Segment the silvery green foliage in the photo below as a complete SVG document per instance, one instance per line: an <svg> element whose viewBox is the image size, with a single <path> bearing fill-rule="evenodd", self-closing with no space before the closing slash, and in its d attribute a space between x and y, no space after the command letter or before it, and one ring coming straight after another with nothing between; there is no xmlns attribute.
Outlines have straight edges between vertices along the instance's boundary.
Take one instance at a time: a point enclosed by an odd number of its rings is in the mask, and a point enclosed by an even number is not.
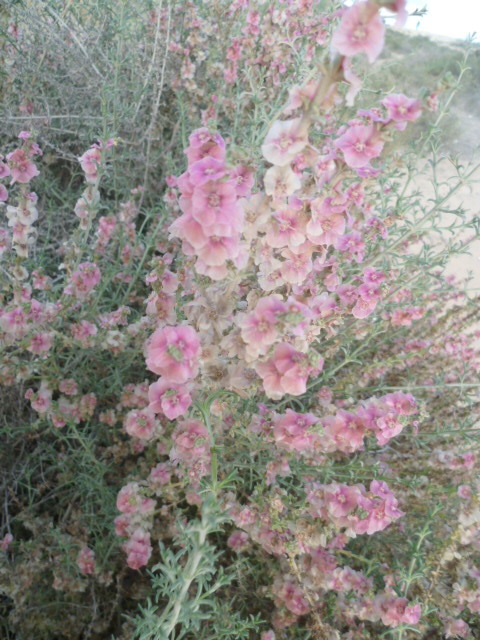
<svg viewBox="0 0 480 640"><path fill-rule="evenodd" d="M135 619L136 628L134 638L138 640L178 640L192 637L199 638L239 640L250 637L248 633L259 629L261 621L257 615L244 619L216 597L218 592L231 583L234 577L233 572L225 572L219 561L221 554L208 540L209 535L219 530L228 518L222 513L214 495L209 493L202 506L201 518L185 523L178 522L178 534L172 546L168 547L160 543L161 561L153 567L150 573L154 592L154 601L149 600L146 607L141 607L140 613Z"/></svg>

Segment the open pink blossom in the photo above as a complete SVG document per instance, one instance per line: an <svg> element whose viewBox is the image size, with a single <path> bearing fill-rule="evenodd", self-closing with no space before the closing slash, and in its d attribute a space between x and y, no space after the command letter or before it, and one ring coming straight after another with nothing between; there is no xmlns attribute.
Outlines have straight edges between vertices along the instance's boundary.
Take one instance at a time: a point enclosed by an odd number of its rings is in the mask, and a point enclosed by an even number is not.
<svg viewBox="0 0 480 640"><path fill-rule="evenodd" d="M311 251L308 247L309 243L307 242L297 248L296 246L295 251L288 249L284 249L281 254L285 259L281 265L280 271L283 279L290 284L295 285L301 285L312 271L313 267L311 256ZM303 252L300 250L305 246L308 248Z"/></svg>
<svg viewBox="0 0 480 640"><path fill-rule="evenodd" d="M278 166L284 166L290 163L294 158L298 154L303 150L308 141L306 130L301 118L291 119L292 120L282 121L278 120L274 122L268 133L262 146L262 153L265 159L272 164Z"/></svg>
<svg viewBox="0 0 480 640"><path fill-rule="evenodd" d="M265 392L268 397L274 399L279 399L287 393L297 396L306 392L306 383L309 376L315 369L310 363L307 355L300 352L287 343L281 343L276 346L274 353L271 358L265 362L260 362L256 364L255 369L262 379ZM316 369L318 372L323 368L323 359L319 358Z"/></svg>
<svg viewBox="0 0 480 640"><path fill-rule="evenodd" d="M333 245L341 237L345 230L345 220L344 215L337 213L337 214L327 211L321 206L317 208L312 207L312 216L306 226L306 234L309 241L317 245Z"/></svg>
<svg viewBox="0 0 480 640"><path fill-rule="evenodd" d="M25 184L35 177L39 175L39 172L36 166L28 157L24 149L17 149L6 156L12 180L12 183L17 182Z"/></svg>
<svg viewBox="0 0 480 640"><path fill-rule="evenodd" d="M300 246L305 240L305 230L306 220L302 212L302 204L298 199L294 199L289 207L282 209L273 214L273 219L269 225L266 236L266 241L271 247L276 248L288 247L293 248Z"/></svg>
<svg viewBox="0 0 480 640"><path fill-rule="evenodd" d="M191 404L192 400L190 393L185 386L166 381L161 378L158 381L150 385L148 395L150 404L149 409L156 413L163 413L168 419L173 420L186 413Z"/></svg>
<svg viewBox="0 0 480 640"><path fill-rule="evenodd" d="M127 553L127 563L130 568L135 569L139 569L147 564L152 552L152 547L150 541L150 534L141 528L137 528L133 532L131 536L123 546L123 550Z"/></svg>
<svg viewBox="0 0 480 640"><path fill-rule="evenodd" d="M356 509L358 503L358 499L361 493L357 486L350 486L343 484L334 483L325 486L324 494L326 506L330 514L336 518L344 517Z"/></svg>
<svg viewBox="0 0 480 640"><path fill-rule="evenodd" d="M8 191L4 185L2 184L0 184L0 202L5 202L7 201L9 196Z"/></svg>
<svg viewBox="0 0 480 640"><path fill-rule="evenodd" d="M418 406L416 401L412 394L399 391L397 392L387 394L381 398L381 401L393 410L399 415L404 416L409 416L418 413Z"/></svg>
<svg viewBox="0 0 480 640"><path fill-rule="evenodd" d="M370 63L374 62L381 52L384 46L385 26L379 15L377 3L367 0L356 3L345 11L340 24L334 33L332 39L332 47L344 56L351 57L360 53L365 53Z"/></svg>
<svg viewBox="0 0 480 640"><path fill-rule="evenodd" d="M198 249L198 256L205 265L212 267L222 267L226 261L235 259L239 255L240 249L240 242L238 237L228 237L216 235L212 235L208 239L205 245Z"/></svg>
<svg viewBox="0 0 480 640"><path fill-rule="evenodd" d="M286 306L284 302L274 295L261 298L258 302L254 310L243 318L239 320L238 324L241 328L241 332L242 338L247 345L248 352L254 357L265 354L268 348L278 339L279 333L278 326L279 316L286 312Z"/></svg>
<svg viewBox="0 0 480 640"><path fill-rule="evenodd" d="M325 440L325 445L328 450L338 450L348 454L364 448L364 438L366 434L366 428L362 420L355 414L344 410L340 410L333 416L327 416L321 419L324 430Z"/></svg>
<svg viewBox="0 0 480 640"><path fill-rule="evenodd" d="M273 430L275 441L278 447L289 450L301 452L312 450L316 435L315 433L309 432L309 428L320 420L317 417L310 413L303 414L295 412L288 408L285 414L275 417L273 423L274 427Z"/></svg>
<svg viewBox="0 0 480 640"><path fill-rule="evenodd" d="M43 380L37 393L30 396L31 405L34 410L41 414L44 414L48 412L52 404L52 390L48 386L48 384Z"/></svg>
<svg viewBox="0 0 480 640"><path fill-rule="evenodd" d="M200 186L210 181L215 181L224 177L226 170L224 162L215 158L208 156L193 163L189 167L190 181L195 187Z"/></svg>
<svg viewBox="0 0 480 640"><path fill-rule="evenodd" d="M299 175L292 170L290 166L271 166L265 173L264 179L265 193L277 199L283 199L295 193L301 186L301 181Z"/></svg>
<svg viewBox="0 0 480 640"><path fill-rule="evenodd" d="M14 338L21 338L28 332L28 320L23 308L18 306L6 310L0 310L0 329L8 335L12 336Z"/></svg>
<svg viewBox="0 0 480 640"><path fill-rule="evenodd" d="M421 104L419 100L409 98L402 94L391 94L382 101L382 105L387 109L388 117L397 124L396 128L403 131L406 127L407 122L414 121L420 117L421 113Z"/></svg>
<svg viewBox="0 0 480 640"><path fill-rule="evenodd" d="M352 310L352 314L355 318L359 319L363 319L367 317L373 313L377 305L378 300L367 300L361 297L358 297Z"/></svg>
<svg viewBox="0 0 480 640"><path fill-rule="evenodd" d="M386 528L392 522L406 514L398 508L398 502L386 483L374 480L370 486L370 495L359 498L358 505L367 515L358 519L353 526L356 533L366 533L371 535Z"/></svg>
<svg viewBox="0 0 480 640"><path fill-rule="evenodd" d="M50 350L53 344L53 334L50 332L40 332L33 335L29 342L28 346L26 347L28 351L35 355L46 355Z"/></svg>
<svg viewBox="0 0 480 640"><path fill-rule="evenodd" d="M204 230L204 226L190 215L183 215L178 218L170 225L169 230L172 236L177 237L188 242L196 251L204 246L205 246L208 241L208 236Z"/></svg>
<svg viewBox="0 0 480 640"><path fill-rule="evenodd" d="M347 252L353 256L358 263L362 262L363 260L365 249L365 243L362 234L357 231L352 231L352 232L344 235L338 238L335 243L335 248L340 251Z"/></svg>
<svg viewBox="0 0 480 640"><path fill-rule="evenodd" d="M148 369L164 377L165 381L181 384L196 376L198 372L198 359L200 351L200 341L195 330L189 326L168 326L154 331L147 348L147 356L146 361Z"/></svg>
<svg viewBox="0 0 480 640"><path fill-rule="evenodd" d="M192 198L192 209L191 213L194 219L201 224L209 226L216 224L228 224L233 217L241 216L241 210L237 202L237 195L234 182L221 182L215 181L205 183L195 189Z"/></svg>
<svg viewBox="0 0 480 640"><path fill-rule="evenodd" d="M230 171L230 176L233 181L235 185L236 191L238 196L245 197L249 196L254 183L254 175L252 170L245 166L241 165L236 167Z"/></svg>
<svg viewBox="0 0 480 640"><path fill-rule="evenodd" d="M342 151L346 164L353 168L358 168L367 166L373 158L377 157L381 154L384 144L383 140L380 133L374 125L369 125L355 124L347 129L335 142L335 147Z"/></svg>
<svg viewBox="0 0 480 640"><path fill-rule="evenodd" d="M155 427L155 418L153 413L149 407L145 409L135 409L127 413L124 422L124 426L125 430L130 436L138 438L141 440L149 440L153 435Z"/></svg>

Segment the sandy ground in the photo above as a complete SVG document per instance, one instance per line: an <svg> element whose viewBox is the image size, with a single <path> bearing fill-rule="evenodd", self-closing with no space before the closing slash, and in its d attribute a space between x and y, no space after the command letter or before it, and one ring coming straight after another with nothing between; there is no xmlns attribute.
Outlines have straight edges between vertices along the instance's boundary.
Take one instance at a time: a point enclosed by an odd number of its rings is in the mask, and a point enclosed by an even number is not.
<svg viewBox="0 0 480 640"><path fill-rule="evenodd" d="M471 296L480 294L480 235L469 245L469 253L464 255L457 255L452 257L446 269L448 275L453 274L462 280L471 273L473 277L468 286L468 290ZM451 199L447 206L451 209L461 206L466 211L465 220L480 219L480 168L473 177L479 182L477 184L463 185L460 189ZM445 160L438 167L437 179L444 184L445 189L455 184L455 170L449 162ZM431 173L427 168L427 173L420 173L416 179L414 188L421 190L424 200L433 196ZM455 217L450 214L443 214L442 221L448 223ZM461 238L471 237L474 232L472 228L462 233ZM423 169L425 165L418 168ZM444 239L448 239L447 234Z"/></svg>

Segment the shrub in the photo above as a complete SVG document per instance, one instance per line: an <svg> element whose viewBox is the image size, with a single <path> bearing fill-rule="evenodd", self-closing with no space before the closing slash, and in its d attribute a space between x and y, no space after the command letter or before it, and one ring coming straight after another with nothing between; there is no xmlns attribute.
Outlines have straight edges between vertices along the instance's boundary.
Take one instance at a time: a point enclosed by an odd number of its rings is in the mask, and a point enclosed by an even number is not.
<svg viewBox="0 0 480 640"><path fill-rule="evenodd" d="M28 126L8 138L0 166L3 208L0 329L5 491L1 567L5 636L47 638L263 638L356 638L473 637L480 627L479 514L477 473L478 303L466 294L466 282L442 274L451 254L466 252L478 235L478 221L450 203L461 186L474 178L478 165L439 154L435 139L458 82L445 82L413 99L396 90L367 104L369 65L380 56L384 40L383 8L400 22L405 18L404 2L362 0L347 9L312 1L176 3L81 2L10 3L4 45L10 123L20 105ZM430 165L435 196L429 201L411 186L424 156ZM401 147L403 132L421 117L433 119L410 147ZM54 100L77 136L37 112ZM449 162L454 176L446 183L438 182L438 168ZM65 158L48 156L50 145L67 150ZM80 128L92 117L102 126Z"/></svg>

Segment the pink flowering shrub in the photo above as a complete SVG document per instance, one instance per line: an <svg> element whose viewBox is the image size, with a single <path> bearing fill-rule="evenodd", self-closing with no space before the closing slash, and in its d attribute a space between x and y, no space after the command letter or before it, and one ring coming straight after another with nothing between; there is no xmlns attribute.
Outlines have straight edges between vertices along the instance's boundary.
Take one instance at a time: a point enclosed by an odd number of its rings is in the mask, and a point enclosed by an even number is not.
<svg viewBox="0 0 480 640"><path fill-rule="evenodd" d="M404 0L359 0L332 12L311 0L234 2L138 4L136 19L142 19L143 87L138 95L121 94L97 107L107 111L102 136L67 155L74 168L56 167L66 187L66 221L55 216L59 189L49 190L54 161L47 131L34 128L37 98L18 107L33 126L6 141L0 160L0 250L2 287L0 295L0 402L7 407L4 430L10 451L30 462L6 465L7 506L2 524L0 590L6 595L8 624L23 637L66 637L64 615L38 618L50 600L75 622L75 637L162 638L305 638L340 639L474 637L480 627L480 523L477 432L479 355L478 306L466 296L461 282L440 272L452 251L464 249L473 238L443 247L436 234L455 189L473 175L474 167L457 164L457 183L428 202L410 188L421 147L396 155L403 133L432 110L432 97L362 92L362 68L380 58L386 39L385 15L403 24L407 9ZM115 115L127 97L131 117L150 115L141 136L128 138ZM12 22L5 54L20 65L13 43L27 55L25 35ZM62 35L88 58L96 45L73 32ZM430 132L425 134L420 152L429 154ZM54 70L57 64L46 51L45 59ZM104 74L91 58L93 74ZM461 236L464 221L451 228Z"/></svg>

